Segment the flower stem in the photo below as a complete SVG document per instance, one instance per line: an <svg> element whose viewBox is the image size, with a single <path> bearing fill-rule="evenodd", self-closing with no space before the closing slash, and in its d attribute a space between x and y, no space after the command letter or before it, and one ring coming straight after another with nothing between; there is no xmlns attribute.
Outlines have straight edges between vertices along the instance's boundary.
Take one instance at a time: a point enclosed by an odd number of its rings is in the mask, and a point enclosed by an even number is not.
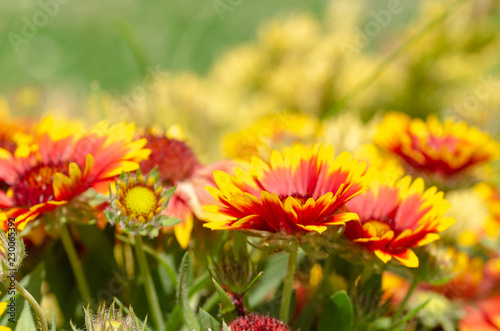
<svg viewBox="0 0 500 331"><path fill-rule="evenodd" d="M77 286L84 302L88 304L91 303L91 293L83 270L81 261L80 261L68 228L68 224L66 223L61 226L61 240L69 260L76 280Z"/></svg>
<svg viewBox="0 0 500 331"><path fill-rule="evenodd" d="M135 243L136 257L139 264L139 268L143 278L145 287L146 294L148 302L151 312L152 319L155 325L155 330L164 330L164 322L156 290L152 279L143 248L142 235L134 235Z"/></svg>
<svg viewBox="0 0 500 331"><path fill-rule="evenodd" d="M35 311L39 319L42 331L48 331L48 328L47 321L42 309L31 293L26 290L19 282L15 281L15 287L19 294L23 296L28 302Z"/></svg>
<svg viewBox="0 0 500 331"><path fill-rule="evenodd" d="M292 293L293 283L297 261L298 250L294 250L289 254L287 270L284 281L283 292L280 309L280 318L283 322L288 323L290 307Z"/></svg>
<svg viewBox="0 0 500 331"><path fill-rule="evenodd" d="M408 290L406 295L402 301L399 305L396 311L393 316L391 325L388 330L390 330L399 323L398 319L399 320L405 309L408 301L415 290L419 283L419 278L417 274L416 273L413 275L413 279L411 284Z"/></svg>

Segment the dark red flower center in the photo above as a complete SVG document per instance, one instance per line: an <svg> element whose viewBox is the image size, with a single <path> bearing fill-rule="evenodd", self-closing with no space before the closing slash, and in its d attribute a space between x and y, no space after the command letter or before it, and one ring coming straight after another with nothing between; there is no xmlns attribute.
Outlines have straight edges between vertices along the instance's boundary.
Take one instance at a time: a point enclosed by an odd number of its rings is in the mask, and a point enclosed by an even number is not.
<svg viewBox="0 0 500 331"><path fill-rule="evenodd" d="M279 197L282 202L285 202L288 197L292 197L299 202L300 202L301 205L304 205L307 201L308 199L312 197L310 194L306 194L294 193L291 195L280 195Z"/></svg>
<svg viewBox="0 0 500 331"><path fill-rule="evenodd" d="M255 314L251 314L244 316L240 317L233 321L230 325L230 329L233 331L290 331L287 325L283 322L272 317Z"/></svg>
<svg viewBox="0 0 500 331"><path fill-rule="evenodd" d="M430 134L425 142L428 146L434 150L439 152L444 148L451 153L455 153L459 140L459 138L451 136L438 136ZM419 143L420 145L420 138L412 135L412 143L413 141L412 147L418 151L420 148Z"/></svg>
<svg viewBox="0 0 500 331"><path fill-rule="evenodd" d="M62 163L60 164L38 164L24 173L13 186L14 196L16 203L16 205L30 207L37 204L50 201L54 199L53 180L54 174L58 172L65 174L68 174L68 163Z"/></svg>
<svg viewBox="0 0 500 331"><path fill-rule="evenodd" d="M191 148L185 142L174 139L170 139L164 136L157 136L148 133L144 136L148 141L145 147L151 150L151 153L148 160L143 161L140 166L143 173L147 173L157 166L161 180L166 184L173 185L190 177L195 169L200 164Z"/></svg>

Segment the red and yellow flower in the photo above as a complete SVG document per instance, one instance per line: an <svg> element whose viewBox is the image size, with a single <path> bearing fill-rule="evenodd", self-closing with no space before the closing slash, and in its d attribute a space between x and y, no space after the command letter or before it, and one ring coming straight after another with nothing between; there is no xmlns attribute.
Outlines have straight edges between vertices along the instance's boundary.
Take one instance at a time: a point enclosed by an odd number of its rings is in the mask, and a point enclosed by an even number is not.
<svg viewBox="0 0 500 331"><path fill-rule="evenodd" d="M500 330L500 296L496 296L490 298L484 299L474 304L465 305L465 316L460 320L459 327L459 331L473 331L477 330L486 331L496 331Z"/></svg>
<svg viewBox="0 0 500 331"><path fill-rule="evenodd" d="M424 182L420 177L412 182L410 175L406 176L393 185L383 184L377 185L347 203L347 209L359 215L359 220L347 223L344 234L348 239L372 252L385 263L394 258L402 264L409 267L418 267L419 262L417 257L411 248L422 246L441 238L438 233L443 231L453 223L454 219L443 216L449 207L443 196L443 192L437 192L436 186L425 190Z"/></svg>
<svg viewBox="0 0 500 331"><path fill-rule="evenodd" d="M20 231L30 222L36 219L41 215L55 210L61 206L66 205L73 199L89 189L93 188L101 192L107 190L109 180L123 172L135 170L139 167L138 163L146 158L150 151L143 148L145 140L133 140L134 124L120 124L112 126L105 122L99 123L90 130L71 133L63 130L59 131L57 126L49 116L37 128L32 143L18 146L15 152L7 157L0 160L0 179L6 182L11 188L5 193L0 191L0 221L5 230L7 219L12 217L16 218L16 225Z"/></svg>
<svg viewBox="0 0 500 331"><path fill-rule="evenodd" d="M454 122L450 120L441 123L436 116L429 116L426 122L420 119L412 119L404 113L390 113L385 116L374 139L375 143L383 149L398 156L409 169L418 173L430 176L436 176L447 178L469 171L476 166L496 159L500 153L500 145L488 135L473 127L469 127L465 122Z"/></svg>
<svg viewBox="0 0 500 331"><path fill-rule="evenodd" d="M181 248L186 248L190 240L193 227L194 217L203 220L207 219L201 205L217 202L205 191L205 186L215 186L213 175L214 170L223 169L229 171L233 164L227 162L220 162L205 166L199 162L195 154L184 140L184 135L180 127L174 126L166 134L158 128L149 129L142 137L147 139L146 147L152 151L151 156L140 164L142 172L146 173L157 167L161 183L166 187L176 186L175 190L163 212L164 215L179 218L182 222L173 227L175 236ZM169 227L164 227L164 231L170 231Z"/></svg>
<svg viewBox="0 0 500 331"><path fill-rule="evenodd" d="M284 155L276 151L272 151L271 160L267 163L258 158L253 158L247 169L237 168L234 176L218 170L213 174L218 188L206 188L219 202L221 206L206 206L207 210L223 215L225 220L213 220L203 225L212 229L245 229L292 235L310 232L323 232L331 225L335 225L358 219L357 215L344 210L345 203L368 188L370 177L365 170L365 164L352 159L350 154L345 152L334 158L333 147L316 144L311 150L297 144Z"/></svg>

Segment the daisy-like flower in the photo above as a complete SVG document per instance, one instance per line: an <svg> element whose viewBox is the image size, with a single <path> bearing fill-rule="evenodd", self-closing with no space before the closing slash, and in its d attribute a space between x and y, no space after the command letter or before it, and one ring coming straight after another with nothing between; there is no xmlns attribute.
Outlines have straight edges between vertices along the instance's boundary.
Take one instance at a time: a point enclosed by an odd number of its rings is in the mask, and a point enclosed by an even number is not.
<svg viewBox="0 0 500 331"><path fill-rule="evenodd" d="M443 216L449 207L443 196L443 192L437 192L437 188L433 187L424 191L425 187L424 182L420 177L412 182L410 175L398 180L395 185L388 185L384 184L376 186L348 202L347 207L350 211L359 215L359 221L347 222L344 234L348 239L372 252L385 263L394 258L402 264L408 267L418 267L419 260L411 248L422 246L432 242L440 238L439 233L443 231L453 223L454 219Z"/></svg>
<svg viewBox="0 0 500 331"><path fill-rule="evenodd" d="M206 206L207 210L227 216L225 220L211 221L203 225L212 229L241 229L263 231L270 233L279 233L287 235L298 235L310 232L323 232L331 225L343 224L348 221L357 220L358 216L343 209L345 203L368 188L370 176L366 175L365 164L351 159L351 155L345 152L334 158L333 147L317 144L310 150L298 144L283 155L276 151L272 152L270 164L258 158L253 158L248 170L238 168L233 176L221 171L215 171L214 176L218 188L206 188L219 202L221 206Z"/></svg>
<svg viewBox="0 0 500 331"><path fill-rule="evenodd" d="M486 134L473 127L468 127L465 122L456 123L450 120L441 123L436 116L429 116L426 122L420 119L412 119L404 113L390 113L385 116L374 139L377 145L383 149L398 156L410 170L420 175L425 175L437 179L451 179L468 172L476 166L496 159L500 153L500 145Z"/></svg>
<svg viewBox="0 0 500 331"><path fill-rule="evenodd" d="M159 230L163 224L168 218L161 214L168 202L168 200L176 187L166 190L159 184L158 174L154 171L144 177L139 169L135 177L122 173L116 181L116 194L111 194L111 201L109 207L104 213L105 216L111 224L119 224L122 229L131 234L138 233L142 235L148 234L153 237L157 235Z"/></svg>
<svg viewBox="0 0 500 331"><path fill-rule="evenodd" d="M184 134L178 126L174 126L165 133L161 130L156 128L149 129L142 137L148 139L145 147L151 149L151 156L140 164L141 172L146 173L157 167L161 185L167 188L177 187L163 212L164 215L182 220L183 221L173 227L175 236L181 248L186 248L189 243L193 226L193 221L195 217L201 220L206 220L206 215L201 206L216 202L205 189L206 186L215 186L213 175L214 170L219 169L230 171L231 164L227 162L220 162L205 166L200 163L195 154L184 140ZM163 227L164 231L170 231L170 227Z"/></svg>
<svg viewBox="0 0 500 331"><path fill-rule="evenodd" d="M16 218L16 228L23 230L27 224L44 214L54 211L70 202L92 187L100 192L107 191L109 181L124 171L132 171L138 168L138 163L146 158L150 151L143 148L145 139L133 140L134 124L121 124L110 126L105 122L101 122L87 132L70 134L59 134L50 117L40 123L32 144L18 146L15 153L6 158L0 158L0 179L9 184L10 188L6 193L0 191L0 222L6 231L8 218Z"/></svg>

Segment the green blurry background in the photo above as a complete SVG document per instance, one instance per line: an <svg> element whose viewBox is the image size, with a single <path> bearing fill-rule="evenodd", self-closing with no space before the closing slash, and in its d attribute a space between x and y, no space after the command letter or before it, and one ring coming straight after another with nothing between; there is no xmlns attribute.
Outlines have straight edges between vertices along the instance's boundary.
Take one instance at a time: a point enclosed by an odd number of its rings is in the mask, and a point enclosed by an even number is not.
<svg viewBox="0 0 500 331"><path fill-rule="evenodd" d="M61 4L58 13L44 26L38 28L38 33L26 43L21 44L17 53L8 38L10 31L20 35L25 22L22 17L30 19L42 8L38 1L3 1L0 16L0 33L3 37L0 46L0 91L4 92L29 84L53 88L70 86L77 89L87 89L91 81L100 81L102 89L123 91L142 78L143 66L148 64L161 66L169 70L194 70L200 73L205 72L219 54L234 45L252 39L259 23L276 15L296 10L306 10L320 15L325 1L318 0L298 0L256 1L244 0L231 11L227 11L220 19L212 1L173 0L169 1L149 1L115 0L102 2L69 0L67 4Z"/></svg>
<svg viewBox="0 0 500 331"><path fill-rule="evenodd" d="M91 1L66 0L66 4L60 4L54 0L42 3L58 3L57 13L44 25L40 27L34 37L20 43L16 52L12 43L13 33L22 37L22 30L25 25L25 18L32 22L33 16L43 9L39 1L12 1L2 0L0 14L0 93L4 94L23 86L42 86L46 90L67 88L84 93L89 91L91 81L99 81L103 90L119 92L125 91L143 77L145 65L158 65L170 71L192 70L203 74L212 65L219 55L236 45L254 39L259 24L278 16L285 16L292 12L310 12L320 19L327 0L243 0L230 11L225 12L222 19L215 8L217 1L181 0L160 1L156 0L142 1L125 0ZM403 15L397 15L389 28L397 31L408 22L413 10L405 10ZM366 1L365 9L367 16L371 9L385 6L387 1L372 1ZM405 6L416 7L416 2L408 2ZM384 38L387 30L376 38ZM370 47L376 47L377 41L370 43Z"/></svg>

